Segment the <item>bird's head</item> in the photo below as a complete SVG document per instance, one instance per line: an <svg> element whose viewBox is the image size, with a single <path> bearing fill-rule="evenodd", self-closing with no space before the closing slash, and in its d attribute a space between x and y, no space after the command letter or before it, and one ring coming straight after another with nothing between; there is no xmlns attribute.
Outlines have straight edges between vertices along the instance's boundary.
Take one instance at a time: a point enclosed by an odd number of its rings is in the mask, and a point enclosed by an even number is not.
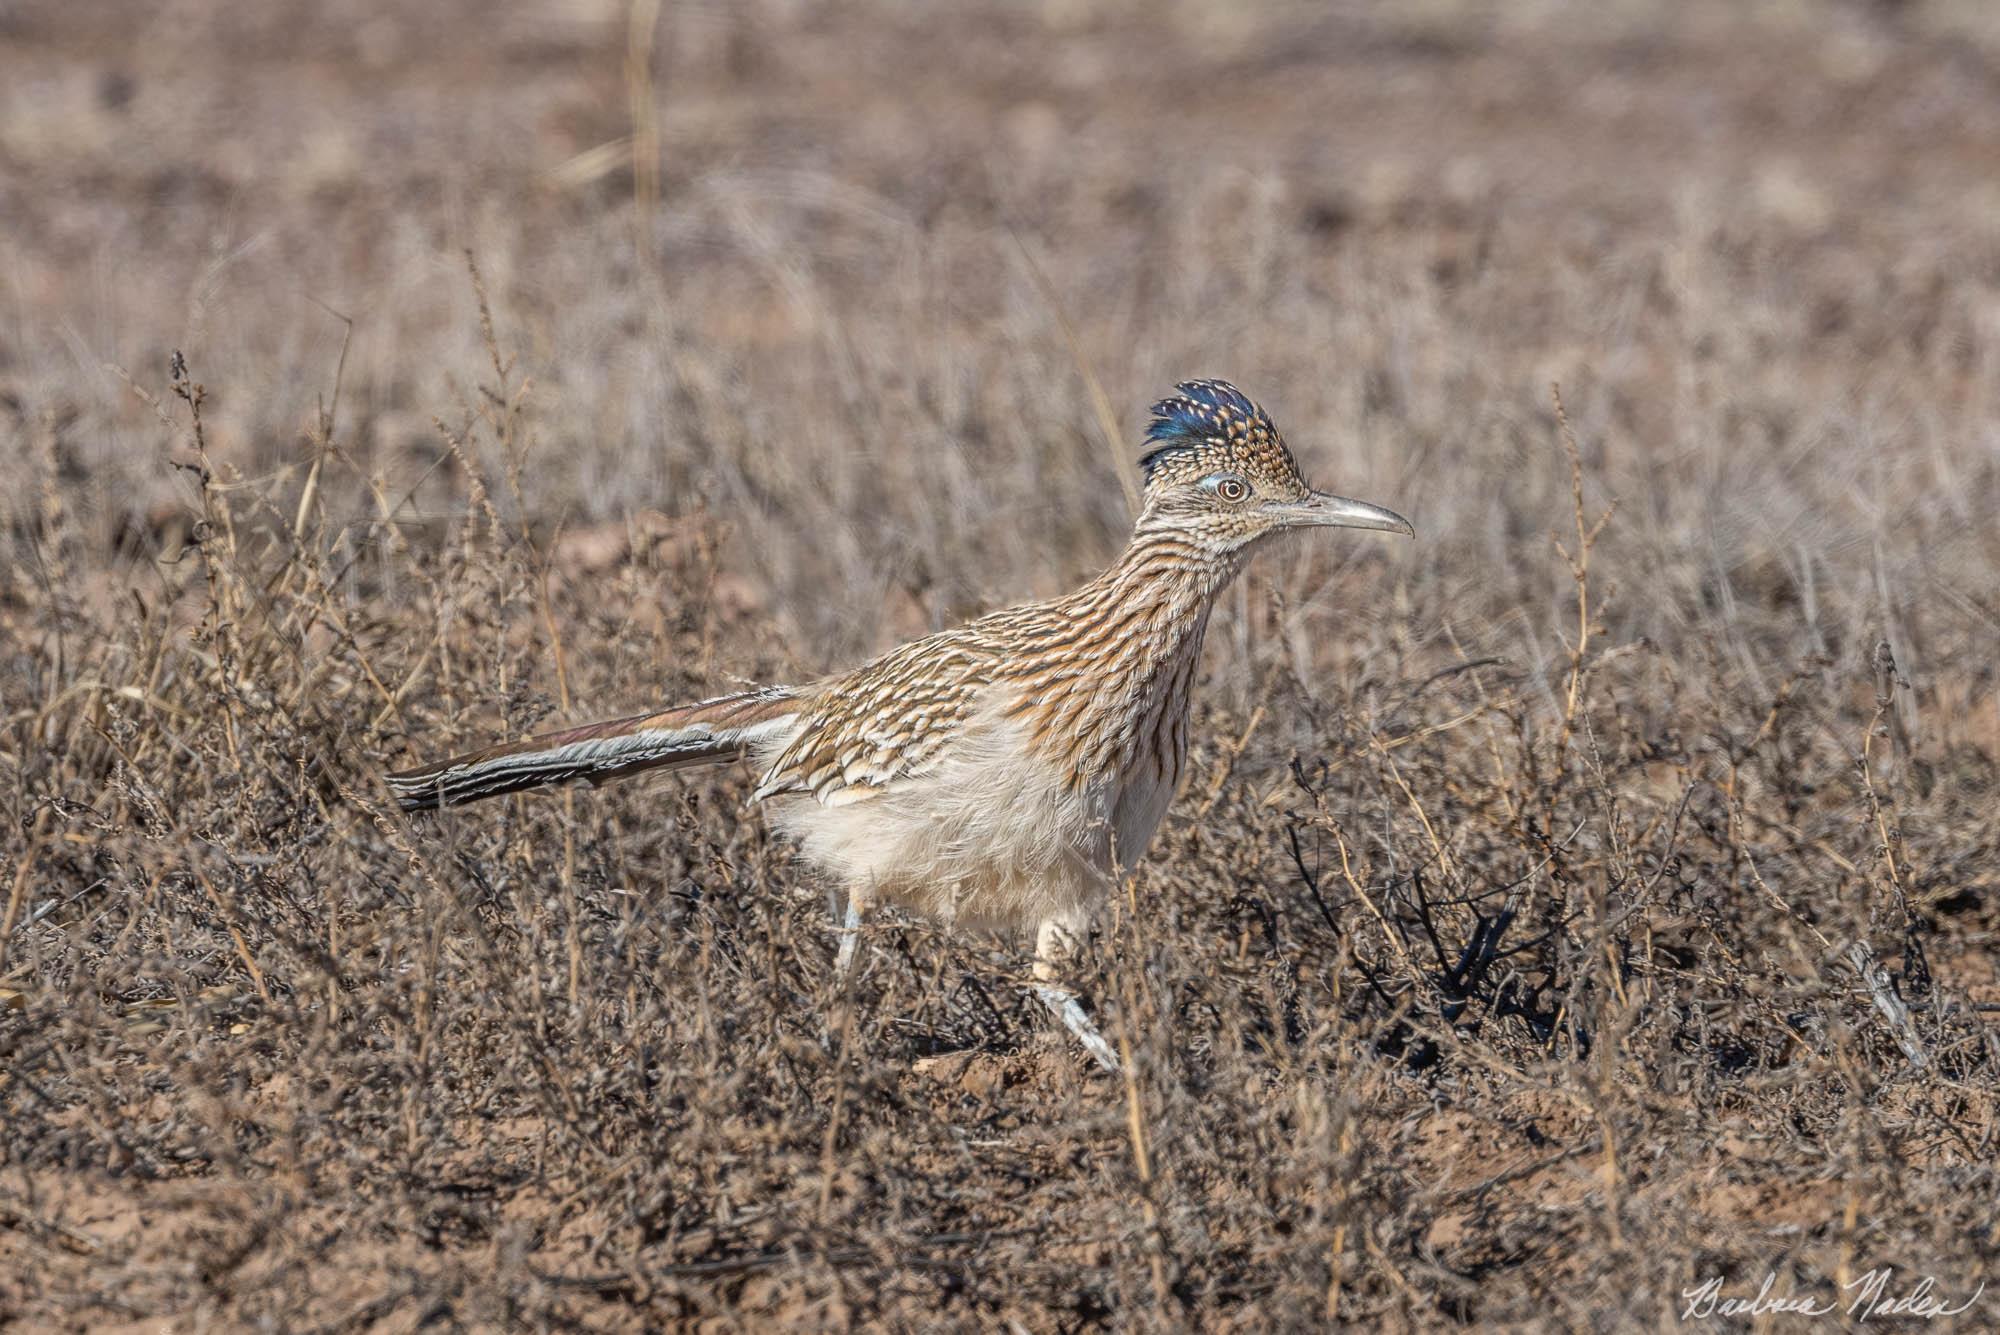
<svg viewBox="0 0 2000 1335"><path fill-rule="evenodd" d="M1266 413L1228 382L1210 379L1180 382L1177 394L1153 405L1147 452L1140 461L1145 474L1142 527L1172 529L1192 538L1217 555L1234 555L1272 534L1309 527L1341 527L1382 530L1415 536L1411 523L1388 509L1313 489Z"/></svg>

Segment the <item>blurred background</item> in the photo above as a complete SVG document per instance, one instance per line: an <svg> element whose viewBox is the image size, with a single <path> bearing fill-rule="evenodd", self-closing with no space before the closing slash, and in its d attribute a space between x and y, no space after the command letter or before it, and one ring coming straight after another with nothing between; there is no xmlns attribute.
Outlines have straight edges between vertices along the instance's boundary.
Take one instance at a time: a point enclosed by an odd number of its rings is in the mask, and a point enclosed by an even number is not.
<svg viewBox="0 0 2000 1335"><path fill-rule="evenodd" d="M696 1320L1036 1329L1485 1323L1580 1329L1657 1321L1707 1278L1825 1297L1869 1265L1936 1274L1955 1303L1993 1274L2000 751L2000 8L1984 0L805 3L794 0L0 2L0 1026L0 1323L645 1328ZM1006 602L1068 589L1118 550L1148 404L1189 376L1225 376L1265 404L1318 484L1410 515L1416 542L1346 534L1262 554L1213 619L1187 792L1103 933L1086 989L1136 1055L1130 1087L1080 1074L1022 1003L1009 949L889 921L851 993L830 984L825 896L747 814L735 770L493 804L412 829L382 809L382 765L757 681L804 679Z"/></svg>
<svg viewBox="0 0 2000 1335"><path fill-rule="evenodd" d="M1634 562L1616 633L1658 635L1718 608L1785 609L1760 652L1848 651L1883 628L1918 671L1930 637L1991 630L1993 414L2000 234L2000 20L1982 3L1073 4L865 5L609 3L371 5L8 5L0 14L0 375L12 454L54 448L74 520L131 559L181 506L156 416L124 381L161 393L174 347L208 387L213 457L251 483L306 462L303 438L348 346L329 492L377 479L406 524L459 509L464 490L438 427L487 366L465 252L483 271L499 336L532 386L529 506L572 531L645 512L726 516L732 568L817 667L1010 595L1063 588L1114 549L1126 518L1122 484L1150 401L1187 375L1229 376L1267 404L1322 484L1408 510L1424 541L1340 549L1444 589L1464 636L1505 615L1545 629L1539 590L1485 578L1542 553L1568 499L1549 419L1549 383L1561 381L1597 488L1624 500L1620 534ZM1108 442L1082 372L1101 381L1119 434ZM23 487L5 498L14 534L36 499Z"/></svg>

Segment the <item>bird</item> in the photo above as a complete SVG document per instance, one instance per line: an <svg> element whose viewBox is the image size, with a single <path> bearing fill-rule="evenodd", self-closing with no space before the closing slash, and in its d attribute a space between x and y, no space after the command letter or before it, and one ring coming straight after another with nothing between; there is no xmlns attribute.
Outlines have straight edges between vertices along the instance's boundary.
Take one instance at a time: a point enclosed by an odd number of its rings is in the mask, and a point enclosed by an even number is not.
<svg viewBox="0 0 2000 1335"><path fill-rule="evenodd" d="M1192 379L1153 406L1140 459L1141 505L1127 546L1105 570L1065 595L1008 607L901 645L858 667L800 684L758 686L660 710L531 737L392 773L386 780L403 811L413 813L580 779L595 785L641 772L751 758L760 776L752 794L811 864L845 887L835 974L844 983L865 915L884 905L960 930L1034 936L1033 992L1104 1069L1120 1065L1068 977L1110 892L1147 849L1187 769L1190 699L1214 601L1258 548L1280 535L1322 527L1415 534L1409 521L1389 509L1314 489L1267 413L1226 380Z"/></svg>

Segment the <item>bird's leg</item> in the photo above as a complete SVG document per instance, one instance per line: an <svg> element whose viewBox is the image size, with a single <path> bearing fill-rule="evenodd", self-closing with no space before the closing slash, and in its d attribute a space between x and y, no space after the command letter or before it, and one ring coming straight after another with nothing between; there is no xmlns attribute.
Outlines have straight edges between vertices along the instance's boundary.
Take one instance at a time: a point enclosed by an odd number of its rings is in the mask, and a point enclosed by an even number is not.
<svg viewBox="0 0 2000 1335"><path fill-rule="evenodd" d="M1060 970L1074 955L1086 925L1081 919L1066 916L1046 919L1039 925L1034 970L1036 996L1054 1013L1103 1069L1114 1074L1120 1070L1118 1060L1091 1017L1073 991L1055 981Z"/></svg>
<svg viewBox="0 0 2000 1335"><path fill-rule="evenodd" d="M841 938L835 961L835 976L837 982L844 983L851 971L857 943L866 906L860 895L850 892L845 908L843 925L839 930Z"/></svg>

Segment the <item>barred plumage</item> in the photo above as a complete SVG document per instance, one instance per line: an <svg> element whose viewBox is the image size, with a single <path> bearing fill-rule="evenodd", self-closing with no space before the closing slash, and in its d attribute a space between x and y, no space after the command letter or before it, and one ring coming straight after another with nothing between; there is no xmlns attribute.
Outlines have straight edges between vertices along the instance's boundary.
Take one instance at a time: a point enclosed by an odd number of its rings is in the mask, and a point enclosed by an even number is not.
<svg viewBox="0 0 2000 1335"><path fill-rule="evenodd" d="M845 881L850 906L840 968L851 960L853 929L868 906L888 902L956 926L1006 930L1035 926L1041 995L1104 1064L1112 1064L1108 1048L1058 976L1117 874L1143 854L1183 775L1189 696L1213 600L1264 538L1304 526L1338 526L1411 532L1408 522L1385 509L1312 490L1264 411L1222 380L1187 381L1152 410L1143 508L1129 545L1112 567L1068 596L999 610L963 626L906 644L855 670L803 685L770 687L521 741L392 775L389 782L407 811L579 779L599 782L646 770L752 756L763 768L755 798L773 803L779 826L799 838L806 858Z"/></svg>
<svg viewBox="0 0 2000 1335"><path fill-rule="evenodd" d="M405 811L426 810L579 779L599 784L642 771L731 759L761 738L785 729L799 709L797 694L786 687L771 687L731 694L660 712L611 720L543 735L392 774L387 779Z"/></svg>

